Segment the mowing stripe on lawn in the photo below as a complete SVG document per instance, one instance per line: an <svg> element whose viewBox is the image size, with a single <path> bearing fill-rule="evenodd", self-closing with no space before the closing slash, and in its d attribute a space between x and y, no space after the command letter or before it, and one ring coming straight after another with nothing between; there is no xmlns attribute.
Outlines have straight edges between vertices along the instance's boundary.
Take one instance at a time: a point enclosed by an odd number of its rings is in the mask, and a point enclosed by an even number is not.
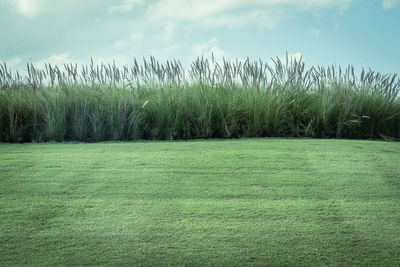
<svg viewBox="0 0 400 267"><path fill-rule="evenodd" d="M18 265L22 264L41 265L100 265L347 265L397 265L400 260L400 143L347 140L290 139L241 139L237 140L203 140L183 142L83 143L0 144L0 265Z"/></svg>

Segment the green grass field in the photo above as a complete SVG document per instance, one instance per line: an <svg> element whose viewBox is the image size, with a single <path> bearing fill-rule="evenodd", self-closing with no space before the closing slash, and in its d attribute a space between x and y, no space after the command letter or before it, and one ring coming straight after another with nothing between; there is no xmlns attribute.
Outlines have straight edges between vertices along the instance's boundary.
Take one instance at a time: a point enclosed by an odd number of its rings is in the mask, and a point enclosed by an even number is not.
<svg viewBox="0 0 400 267"><path fill-rule="evenodd" d="M174 265L305 265L377 265L394 266L400 263L400 143L368 141L301 139L240 139L230 140L77 144L73 143L0 144L0 265Z"/></svg>

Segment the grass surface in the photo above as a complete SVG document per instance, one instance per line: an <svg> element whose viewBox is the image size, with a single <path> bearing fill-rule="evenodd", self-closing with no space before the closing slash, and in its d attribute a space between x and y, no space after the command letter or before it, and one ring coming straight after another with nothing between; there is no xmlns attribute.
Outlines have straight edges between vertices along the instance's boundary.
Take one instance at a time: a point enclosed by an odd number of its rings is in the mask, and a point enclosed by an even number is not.
<svg viewBox="0 0 400 267"><path fill-rule="evenodd" d="M30 264L35 265L79 264L86 265L253 265L400 265L400 144L388 142L296 139L242 139L240 140L75 144L70 143L22 144L0 144L0 265Z"/></svg>

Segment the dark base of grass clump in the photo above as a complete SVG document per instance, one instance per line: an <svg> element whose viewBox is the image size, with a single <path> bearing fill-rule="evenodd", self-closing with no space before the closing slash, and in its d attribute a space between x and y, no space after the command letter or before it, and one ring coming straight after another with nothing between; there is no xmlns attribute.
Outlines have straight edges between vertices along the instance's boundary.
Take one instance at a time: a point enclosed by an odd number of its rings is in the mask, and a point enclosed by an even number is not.
<svg viewBox="0 0 400 267"><path fill-rule="evenodd" d="M26 83L5 79L12 76L4 66L0 78L0 141L11 142L74 141L95 142L111 140L125 141L142 139L165 140L208 138L264 137L297 137L375 139L400 139L400 101L398 97L400 82L395 76L382 75L363 71L360 80L355 79L353 68L348 68L344 74L335 74L334 68L304 71L304 64L297 61L284 65L277 60L275 69L257 62L244 64L224 62L223 69L213 62L214 70L210 69L208 60L200 59L194 63L190 72L191 82L185 81L180 69L174 71L170 65L164 70L152 57L151 65L145 61L145 69L140 69L136 64L131 70L141 70L128 79L126 74L117 79L118 69L114 66L103 74L97 69L97 81L88 79L84 67L80 83L76 81L76 68L66 66L68 76L49 65L50 83L44 86L40 72L30 67ZM165 80L163 73L173 78ZM93 64L91 77L96 74ZM69 76L74 77L74 81L68 81ZM269 70L269 76L261 71ZM143 77L153 77L151 81Z"/></svg>

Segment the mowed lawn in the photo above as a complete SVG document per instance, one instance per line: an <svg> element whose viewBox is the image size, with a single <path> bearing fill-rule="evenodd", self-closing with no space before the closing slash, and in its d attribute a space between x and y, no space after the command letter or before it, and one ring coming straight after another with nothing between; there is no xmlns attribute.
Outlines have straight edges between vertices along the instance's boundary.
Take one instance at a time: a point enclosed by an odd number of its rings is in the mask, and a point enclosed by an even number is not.
<svg viewBox="0 0 400 267"><path fill-rule="evenodd" d="M165 142L102 143L90 144L70 143L0 144L0 265L153 265L277 265L379 265L392 266L400 264L400 143L368 141L300 139L240 139L236 140L212 140Z"/></svg>

